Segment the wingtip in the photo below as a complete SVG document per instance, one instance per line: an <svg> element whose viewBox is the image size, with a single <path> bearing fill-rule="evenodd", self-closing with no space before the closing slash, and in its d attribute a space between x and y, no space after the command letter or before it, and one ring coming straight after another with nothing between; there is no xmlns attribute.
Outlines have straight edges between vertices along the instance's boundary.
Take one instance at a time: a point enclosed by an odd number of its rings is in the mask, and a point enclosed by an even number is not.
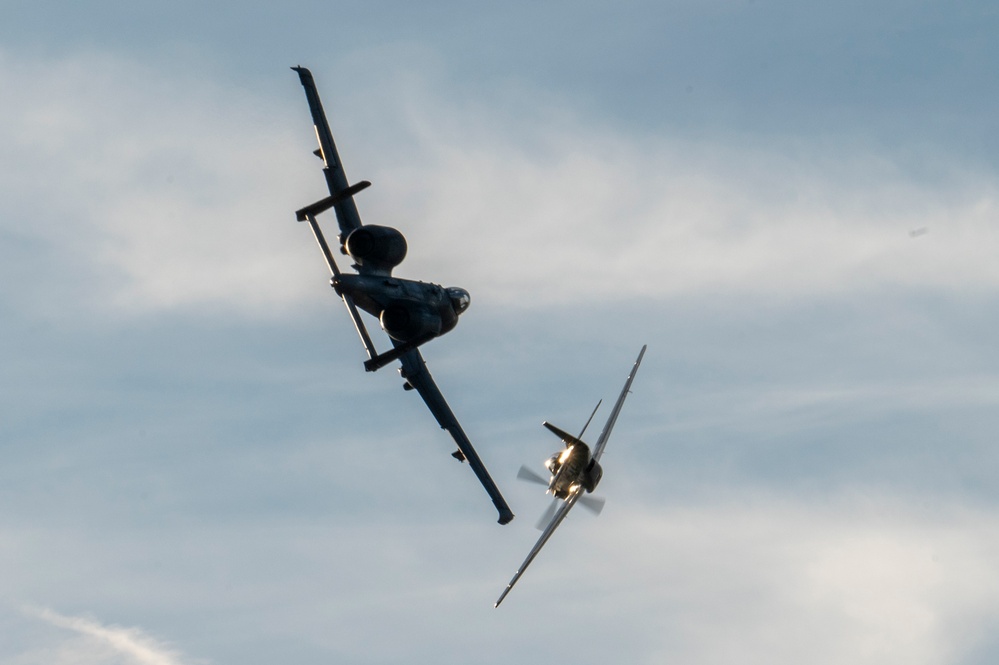
<svg viewBox="0 0 999 665"><path fill-rule="evenodd" d="M642 360L646 352L648 344L644 344L641 349L635 362L636 366L641 363Z"/></svg>
<svg viewBox="0 0 999 665"><path fill-rule="evenodd" d="M494 604L494 609L499 607L512 588L512 584L508 584L501 595L498 599Z"/></svg>
<svg viewBox="0 0 999 665"><path fill-rule="evenodd" d="M297 73L300 79L304 83L307 79L311 79L312 75L309 69L300 65L297 65L290 68Z"/></svg>
<svg viewBox="0 0 999 665"><path fill-rule="evenodd" d="M508 510L504 511L500 511L500 515L498 521L499 525L505 525L509 523L514 519L515 515L511 511Z"/></svg>

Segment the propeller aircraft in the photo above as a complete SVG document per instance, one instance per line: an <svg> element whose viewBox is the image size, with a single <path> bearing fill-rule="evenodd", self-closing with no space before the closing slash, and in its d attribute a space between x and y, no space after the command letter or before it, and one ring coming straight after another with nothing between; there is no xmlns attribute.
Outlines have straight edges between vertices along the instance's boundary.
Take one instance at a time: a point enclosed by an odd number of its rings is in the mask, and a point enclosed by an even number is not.
<svg viewBox="0 0 999 665"><path fill-rule="evenodd" d="M585 496L594 490L602 478L602 469L599 462L648 345L643 345L620 394L592 450L581 438L600 405L599 402L578 436L574 436L545 421L543 425L562 439L565 447L546 461L545 466L550 475L547 481L526 466L522 466L518 478L547 485L547 492L553 495L553 501L536 526L543 531L539 539L493 606L498 607L574 506L578 502L599 514L604 502L596 497Z"/></svg>
<svg viewBox="0 0 999 665"><path fill-rule="evenodd" d="M330 270L332 287L345 304L366 352L365 370L374 372L398 359L404 389L417 391L441 427L449 432L457 445L454 458L467 462L489 495L499 514L499 524L508 524L514 516L430 374L419 347L453 329L470 304L467 290L394 277L391 272L407 255L407 242L399 231L388 226L363 225L353 197L372 183L362 180L350 186L340 161L312 74L307 68L292 67L298 74L305 91L319 145L315 153L322 161L329 196L296 211L297 221L309 223ZM334 210L339 228L339 252L352 260L356 274L341 271L315 217L330 209ZM393 348L378 354L358 309L375 317L389 337Z"/></svg>

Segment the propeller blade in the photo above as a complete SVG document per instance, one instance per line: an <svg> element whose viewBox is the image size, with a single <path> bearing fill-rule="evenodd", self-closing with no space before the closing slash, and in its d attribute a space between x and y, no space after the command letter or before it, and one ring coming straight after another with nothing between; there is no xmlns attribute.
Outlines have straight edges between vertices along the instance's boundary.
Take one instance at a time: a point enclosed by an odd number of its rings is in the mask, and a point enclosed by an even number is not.
<svg viewBox="0 0 999 665"><path fill-rule="evenodd" d="M578 499L579 503L596 515L599 515L603 508L606 500L602 497L583 495Z"/></svg>
<svg viewBox="0 0 999 665"><path fill-rule="evenodd" d="M535 526L539 530L544 530L554 517L559 505L560 501L559 499L553 499L552 503L548 507Z"/></svg>
<svg viewBox="0 0 999 665"><path fill-rule="evenodd" d="M525 465L522 465L517 475L518 479L546 486L548 485L548 481L543 478Z"/></svg>

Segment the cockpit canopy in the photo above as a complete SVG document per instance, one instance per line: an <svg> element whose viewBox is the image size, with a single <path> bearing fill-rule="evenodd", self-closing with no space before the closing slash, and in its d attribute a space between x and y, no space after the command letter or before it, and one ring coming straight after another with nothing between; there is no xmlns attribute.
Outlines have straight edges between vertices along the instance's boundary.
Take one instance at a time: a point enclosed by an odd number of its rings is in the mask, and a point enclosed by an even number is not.
<svg viewBox="0 0 999 665"><path fill-rule="evenodd" d="M468 307L470 303L470 294L465 289L458 287L448 287L446 290L454 310L458 314L463 313Z"/></svg>

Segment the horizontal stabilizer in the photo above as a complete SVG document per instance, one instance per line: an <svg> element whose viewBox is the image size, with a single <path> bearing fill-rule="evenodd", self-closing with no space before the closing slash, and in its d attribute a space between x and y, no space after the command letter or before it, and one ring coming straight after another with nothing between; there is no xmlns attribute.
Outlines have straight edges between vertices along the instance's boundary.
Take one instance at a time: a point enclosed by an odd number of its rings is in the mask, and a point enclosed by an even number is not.
<svg viewBox="0 0 999 665"><path fill-rule="evenodd" d="M429 333L403 344L401 344L386 352L372 357L364 363L365 370L371 372L376 371L381 368L420 346L429 341L435 337L434 333Z"/></svg>
<svg viewBox="0 0 999 665"><path fill-rule="evenodd" d="M314 217L332 207L339 202L352 198L356 194L365 189L372 184L368 181L364 180L348 187L336 194L325 198L295 212L297 221L306 221L310 215Z"/></svg>
<svg viewBox="0 0 999 665"><path fill-rule="evenodd" d="M581 440L574 436L545 421L542 425L555 434L560 437L567 447L570 445L581 444L585 445Z"/></svg>

